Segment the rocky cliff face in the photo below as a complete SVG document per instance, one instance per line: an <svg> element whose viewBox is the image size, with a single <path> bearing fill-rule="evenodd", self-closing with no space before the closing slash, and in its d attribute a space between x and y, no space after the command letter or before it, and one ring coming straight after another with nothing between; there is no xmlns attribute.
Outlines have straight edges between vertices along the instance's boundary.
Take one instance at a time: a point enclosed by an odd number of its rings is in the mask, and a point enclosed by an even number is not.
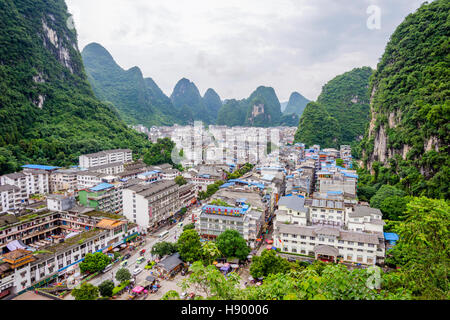
<svg viewBox="0 0 450 320"><path fill-rule="evenodd" d="M398 27L392 36L371 81L370 92L370 123L362 144L363 160L367 168L372 169L377 162L389 167L392 172L399 175L405 184L420 186L410 192L416 194L426 194L431 197L440 197L448 192L443 190L448 188L450 168L449 154L450 132L450 104L448 97L450 86L450 74L449 45L450 29L448 23L448 15L450 11L450 2L437 0L429 4L425 3L414 13L409 15Z"/></svg>
<svg viewBox="0 0 450 320"><path fill-rule="evenodd" d="M72 26L64 0L0 0L0 168L0 174L20 170L20 166L26 163L47 163L61 166L75 164L80 153L94 152L108 148L129 148L136 149L148 144L145 138L127 127L118 117L115 110L97 100L87 80L77 42L76 30Z"/></svg>

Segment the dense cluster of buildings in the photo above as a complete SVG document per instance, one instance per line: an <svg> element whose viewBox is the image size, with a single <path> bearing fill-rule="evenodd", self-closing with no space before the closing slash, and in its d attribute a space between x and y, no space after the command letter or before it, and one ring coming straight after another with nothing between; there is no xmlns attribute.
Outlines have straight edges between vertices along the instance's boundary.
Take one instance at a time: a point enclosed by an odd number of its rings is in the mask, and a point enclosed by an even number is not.
<svg viewBox="0 0 450 320"><path fill-rule="evenodd" d="M313 146L308 149L302 144L296 144L285 148L281 152L281 156L290 173L287 177L286 195L278 201L278 209L275 213L274 232L274 244L286 253L313 256L317 259L357 263L371 265L384 262L385 254L385 240L383 230L384 223L380 210L361 205L356 198L358 174L352 168L352 161L351 150L349 146L341 146L340 150L330 148L321 150L319 146Z"/></svg>
<svg viewBox="0 0 450 320"><path fill-rule="evenodd" d="M267 157L267 151L277 147L293 141L296 128L286 127L273 127L269 128L247 127L232 127L213 125L205 128L201 122L197 122L192 126L183 126L175 125L171 127L153 127L149 129L142 126L134 126L135 129L148 135L150 140L155 141L158 139L168 137L174 142L179 150L183 150L183 157L179 160L183 167L192 167L202 164L230 164L239 165L247 163L255 164L261 162Z"/></svg>
<svg viewBox="0 0 450 320"><path fill-rule="evenodd" d="M131 150L110 150L80 156L78 166L68 168L40 165L24 165L22 171L0 176L0 297L52 281L60 281L75 272L75 266L90 252L107 252L142 233L151 232L175 218L181 210L196 203L198 194L220 179L224 182L219 189L199 210L195 226L202 238L214 239L227 229L233 229L239 232L251 248L257 248L268 233L273 233L273 245L284 253L308 256L323 260L349 262L371 265L383 262L387 248L381 211L364 205L356 198L358 176L352 168L352 156L350 146L341 146L340 150L286 143L294 138L288 129L277 133L280 140L275 152L265 152L263 157L259 157L258 135L268 137L269 130L258 128L232 128L211 126L208 131L196 131L197 127L176 127L170 132L188 155L188 145L195 146L197 134L211 138L206 145L202 142L203 155L213 152L220 155L217 161L188 157L189 167L181 173L168 164L149 166L139 160L134 161ZM233 180L228 177L248 161L255 164L253 170ZM250 144L237 142L237 136L247 136ZM235 161L243 149L245 154L242 161ZM217 146L226 146L222 154ZM251 158L254 150L257 158Z"/></svg>

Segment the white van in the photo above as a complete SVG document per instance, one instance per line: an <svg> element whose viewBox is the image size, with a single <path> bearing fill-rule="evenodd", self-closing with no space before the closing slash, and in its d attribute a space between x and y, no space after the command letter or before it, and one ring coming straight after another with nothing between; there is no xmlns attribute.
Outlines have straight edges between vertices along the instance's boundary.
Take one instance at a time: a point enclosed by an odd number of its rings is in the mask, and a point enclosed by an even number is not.
<svg viewBox="0 0 450 320"><path fill-rule="evenodd" d="M102 270L102 273L105 273L109 271L113 268L113 264L109 264L109 265L105 267L106 268Z"/></svg>
<svg viewBox="0 0 450 320"><path fill-rule="evenodd" d="M159 236L160 239L168 235L169 233L170 232L166 230L166 231L160 233Z"/></svg>

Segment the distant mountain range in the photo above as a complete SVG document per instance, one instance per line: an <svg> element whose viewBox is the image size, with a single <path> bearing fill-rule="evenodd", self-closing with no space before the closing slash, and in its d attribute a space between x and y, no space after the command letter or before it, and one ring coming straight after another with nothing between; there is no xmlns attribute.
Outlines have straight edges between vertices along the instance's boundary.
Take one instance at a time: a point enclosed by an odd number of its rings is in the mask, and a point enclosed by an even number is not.
<svg viewBox="0 0 450 320"><path fill-rule="evenodd" d="M95 94L100 100L108 102L114 106L124 121L131 125L142 124L148 127L155 125L187 124L199 120L207 124L220 124L232 126L241 125L266 127L270 126L285 125L297 126L299 117L304 109L303 101L308 101L297 92L293 93L289 102L285 105L290 112L281 113L281 106L273 88L269 87L258 87L247 99L239 100L228 100L223 104L221 98L214 89L209 88L202 97L196 85L188 79L184 78L178 81L170 97L166 95L151 78L144 78L140 69L136 67L126 70L122 69L107 50L98 43L91 43L84 48L82 55L88 77Z"/></svg>

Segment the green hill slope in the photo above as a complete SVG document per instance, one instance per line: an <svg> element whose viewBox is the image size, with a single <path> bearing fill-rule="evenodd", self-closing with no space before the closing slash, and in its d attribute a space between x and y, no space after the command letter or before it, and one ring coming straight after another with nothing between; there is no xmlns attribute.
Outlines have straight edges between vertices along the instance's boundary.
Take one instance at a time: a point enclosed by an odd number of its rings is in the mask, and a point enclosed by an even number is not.
<svg viewBox="0 0 450 320"><path fill-rule="evenodd" d="M366 166L370 169L377 167L380 163L390 167L391 173L400 175L400 184L411 194L424 195L431 197L449 197L450 160L449 156L450 132L450 19L450 2L445 0L437 0L429 4L424 4L414 13L406 17L393 34L378 65L370 86L371 98L371 121L362 146Z"/></svg>
<svg viewBox="0 0 450 320"><path fill-rule="evenodd" d="M145 137L128 128L119 118L115 110L97 100L87 80L82 60L77 45L76 31L68 28L67 23L69 16L65 2L61 0L46 1L40 0L1 0L0 5L0 125L0 174L11 172L28 162L62 165L76 163L80 153L94 152L109 148L130 148L136 151L149 144Z"/></svg>

